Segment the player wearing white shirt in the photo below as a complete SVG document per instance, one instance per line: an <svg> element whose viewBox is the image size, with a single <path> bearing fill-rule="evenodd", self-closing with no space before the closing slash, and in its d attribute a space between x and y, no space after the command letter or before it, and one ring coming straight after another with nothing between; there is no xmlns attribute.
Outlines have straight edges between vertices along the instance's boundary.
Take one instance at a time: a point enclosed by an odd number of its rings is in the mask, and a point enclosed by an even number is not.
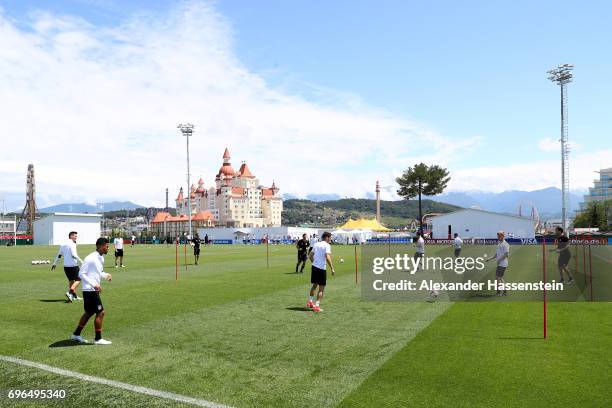
<svg viewBox="0 0 612 408"><path fill-rule="evenodd" d="M496 286L498 287L497 294L499 296L506 296L508 291L504 290L503 293L499 290L499 283L504 283L504 273L508 266L509 254L509 244L505 240L505 234L502 230L497 233L498 240L498 244L496 250L496 254L487 260L487 262L491 260L496 259L497 264L496 273Z"/></svg>
<svg viewBox="0 0 612 408"><path fill-rule="evenodd" d="M309 297L307 304L307 308L311 308L315 312L321 312L320 303L323 297L327 277L326 272L326 265L328 264L331 269L332 277L336 274L332 263L331 254L331 248L330 244L331 238L331 233L327 232L324 232L321 237L321 241L314 244L312 251L309 253L309 257L312 263L311 272L311 280L312 286L310 290ZM314 304L315 297L316 293L316 301Z"/></svg>
<svg viewBox="0 0 612 408"><path fill-rule="evenodd" d="M124 242L122 237L116 237L113 242L115 250L115 268L117 268L118 267L117 262L119 259L119 265L124 268L123 262L123 258L124 254L123 249Z"/></svg>
<svg viewBox="0 0 612 408"><path fill-rule="evenodd" d="M136 239L136 236L134 235L132 235L131 244L132 247L134 247Z"/></svg>
<svg viewBox="0 0 612 408"><path fill-rule="evenodd" d="M318 241L319 243L318 237L317 239L316 234L313 234L309 241L310 247L309 245L308 254L309 256L312 251L313 251L314 247L314 246Z"/></svg>
<svg viewBox="0 0 612 408"><path fill-rule="evenodd" d="M463 242L461 238L458 235L458 233L455 233L454 236L453 247L454 245L454 254L455 258L458 258L460 255L462 247Z"/></svg>
<svg viewBox="0 0 612 408"><path fill-rule="evenodd" d="M417 261L418 263L418 269L421 269L423 265L424 261L425 247L425 241L423 237L423 233L421 231L417 231L416 251L413 257L416 263Z"/></svg>
<svg viewBox="0 0 612 408"><path fill-rule="evenodd" d="M77 251L76 243L78 235L76 231L71 231L69 234L69 238L68 242L60 246L58 253L51 267L51 270L55 270L58 260L63 257L64 267L64 271L69 282L69 290L64 294L70 303L74 300L79 300L76 290L80 281L78 262L83 263L83 262L79 257Z"/></svg>
<svg viewBox="0 0 612 408"><path fill-rule="evenodd" d="M109 241L105 238L99 238L96 242L96 250L87 256L84 260L79 272L79 275L83 283L84 314L81 317L78 325L70 338L81 343L88 343L81 335L82 329L84 328L91 316L96 315L94 324L95 330L95 339L94 343L97 345L109 345L113 343L102 338L102 326L105 313L99 294L102 290L100 284L102 279L106 279L110 282L112 278L111 274L104 272L104 255L108 253Z"/></svg>

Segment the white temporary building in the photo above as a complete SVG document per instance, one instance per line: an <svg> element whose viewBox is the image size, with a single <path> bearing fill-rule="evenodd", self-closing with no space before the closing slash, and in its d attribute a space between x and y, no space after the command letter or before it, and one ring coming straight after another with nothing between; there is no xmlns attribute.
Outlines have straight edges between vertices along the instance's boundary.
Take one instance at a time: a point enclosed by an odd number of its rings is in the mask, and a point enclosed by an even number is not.
<svg viewBox="0 0 612 408"><path fill-rule="evenodd" d="M64 213L53 213L34 221L34 245L60 245L67 241L69 232L74 231L78 232L78 244L94 244L101 235L101 219L102 215L98 214Z"/></svg>
<svg viewBox="0 0 612 408"><path fill-rule="evenodd" d="M464 209L453 212L436 216L431 218L432 232L432 238L441 239L446 239L452 237L454 233L458 233L460 237L485 238L496 238L496 234L499 230L506 232L506 237L517 238L535 238L535 220L528 218L486 211L478 209Z"/></svg>
<svg viewBox="0 0 612 408"><path fill-rule="evenodd" d="M315 234L320 237L322 231L316 228L294 227L281 226L279 227L243 227L229 228L225 227L203 228L199 228L197 231L202 240L206 234L211 239L215 240L232 241L232 243L241 243L245 240L260 240L266 237L272 240L300 239L304 233L309 237Z"/></svg>

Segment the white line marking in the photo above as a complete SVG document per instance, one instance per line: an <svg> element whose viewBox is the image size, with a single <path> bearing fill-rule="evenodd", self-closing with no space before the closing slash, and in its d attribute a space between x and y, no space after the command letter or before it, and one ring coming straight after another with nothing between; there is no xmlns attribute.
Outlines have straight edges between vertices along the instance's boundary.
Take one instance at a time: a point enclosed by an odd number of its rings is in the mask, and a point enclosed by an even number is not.
<svg viewBox="0 0 612 408"><path fill-rule="evenodd" d="M105 385L151 396L168 399L188 404L210 408L231 408L229 406L205 400L198 399L182 395L129 384L116 381L88 375L51 366L40 363L30 361L8 356L0 355L0 360L16 364L35 368L63 376L76 378L82 380Z"/></svg>

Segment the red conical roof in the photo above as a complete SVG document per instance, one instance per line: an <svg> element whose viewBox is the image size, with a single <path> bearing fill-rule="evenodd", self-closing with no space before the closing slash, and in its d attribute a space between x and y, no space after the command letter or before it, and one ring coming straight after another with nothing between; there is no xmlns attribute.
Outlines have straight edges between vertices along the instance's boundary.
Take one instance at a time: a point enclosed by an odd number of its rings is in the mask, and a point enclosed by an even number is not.
<svg viewBox="0 0 612 408"><path fill-rule="evenodd" d="M227 159L231 158L230 155L228 148L226 147L223 155L223 159Z"/></svg>
<svg viewBox="0 0 612 408"><path fill-rule="evenodd" d="M254 178L254 174L253 176L245 161L245 163L242 164L239 170L240 175L241 177L245 177Z"/></svg>

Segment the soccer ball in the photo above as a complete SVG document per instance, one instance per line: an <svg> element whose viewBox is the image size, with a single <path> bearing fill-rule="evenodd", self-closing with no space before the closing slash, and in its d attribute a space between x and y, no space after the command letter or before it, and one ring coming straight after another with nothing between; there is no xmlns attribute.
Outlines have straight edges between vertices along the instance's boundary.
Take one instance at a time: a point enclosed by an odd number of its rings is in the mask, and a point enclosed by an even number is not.
<svg viewBox="0 0 612 408"><path fill-rule="evenodd" d="M342 258L341 257L339 261L341 262L339 263L344 263L344 259Z"/></svg>

